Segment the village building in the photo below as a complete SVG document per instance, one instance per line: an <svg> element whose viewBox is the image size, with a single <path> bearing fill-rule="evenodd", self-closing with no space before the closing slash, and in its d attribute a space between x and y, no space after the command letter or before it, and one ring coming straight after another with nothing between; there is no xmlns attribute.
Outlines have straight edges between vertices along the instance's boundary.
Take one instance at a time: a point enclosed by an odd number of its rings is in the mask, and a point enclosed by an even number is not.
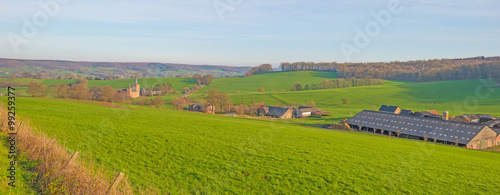
<svg viewBox="0 0 500 195"><path fill-rule="evenodd" d="M267 106L268 107L268 111L265 115L265 116L269 116L274 118L287 119L292 118L293 110L292 108L281 107Z"/></svg>
<svg viewBox="0 0 500 195"><path fill-rule="evenodd" d="M317 108L314 107L300 106L294 111L294 117L297 118L306 117L308 116L321 115L321 110Z"/></svg>
<svg viewBox="0 0 500 195"><path fill-rule="evenodd" d="M140 85L138 84L137 77L135 81L135 82L131 88L130 83L129 84L128 88L127 88L123 91L126 91L127 96L131 97L132 98L136 98L140 96L141 94Z"/></svg>
<svg viewBox="0 0 500 195"><path fill-rule="evenodd" d="M195 103L195 104L190 105L188 109L189 111L198 112L208 113L212 113L213 109L213 106L211 105L207 106L203 104L199 103Z"/></svg>
<svg viewBox="0 0 500 195"><path fill-rule="evenodd" d="M401 110L398 106L393 106L383 105L379 108L379 112L385 112L397 114L400 114Z"/></svg>
<svg viewBox="0 0 500 195"><path fill-rule="evenodd" d="M401 115L389 112L380 112L364 110L345 122L352 128L356 130L404 138L428 141L452 145L474 149L483 149L494 145L498 143L499 135L497 131L485 125L481 124L463 123L433 118L423 118L418 116L406 115Z"/></svg>
<svg viewBox="0 0 500 195"><path fill-rule="evenodd" d="M259 117L260 116L265 116L269 111L269 107L264 105L262 105L258 108L257 112Z"/></svg>

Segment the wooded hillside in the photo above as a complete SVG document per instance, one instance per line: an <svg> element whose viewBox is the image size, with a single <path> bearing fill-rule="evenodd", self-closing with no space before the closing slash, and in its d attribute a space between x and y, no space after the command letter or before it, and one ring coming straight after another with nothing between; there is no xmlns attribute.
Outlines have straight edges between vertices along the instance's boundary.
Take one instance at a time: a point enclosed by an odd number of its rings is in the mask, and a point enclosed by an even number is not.
<svg viewBox="0 0 500 195"><path fill-rule="evenodd" d="M429 60L424 60L401 62L397 61L391 62L355 63L349 63L323 62L319 63L307 62L281 63L280 67L282 71L302 71L306 70L321 71L337 71L340 78L371 78L391 80L399 80L423 82L432 81L475 79L492 78L496 79L500 78L500 57L474 57L476 58Z"/></svg>

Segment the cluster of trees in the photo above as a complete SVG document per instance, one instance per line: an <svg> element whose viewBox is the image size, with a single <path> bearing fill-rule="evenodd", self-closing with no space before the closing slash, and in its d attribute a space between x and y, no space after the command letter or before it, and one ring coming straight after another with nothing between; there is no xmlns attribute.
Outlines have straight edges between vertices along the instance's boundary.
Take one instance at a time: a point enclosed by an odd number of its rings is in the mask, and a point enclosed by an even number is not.
<svg viewBox="0 0 500 195"><path fill-rule="evenodd" d="M23 85L22 83L15 81L0 81L0 87L3 88L10 86L13 87L25 87L28 85Z"/></svg>
<svg viewBox="0 0 500 195"><path fill-rule="evenodd" d="M217 89L213 88L208 91L208 94L206 98L206 103L210 105L212 105L212 113L215 113L216 109L220 112L224 112L225 111L230 112L233 105L230 98L228 94L224 92L219 92Z"/></svg>
<svg viewBox="0 0 500 195"><path fill-rule="evenodd" d="M87 100L122 103L159 107L163 107L164 101L162 97L158 96L154 98L140 97L133 100L125 93L119 91L108 85L104 86L96 86L88 87L88 80L81 78L74 83L68 85L66 84L58 84L54 86L53 96L59 98L63 98L83 100ZM46 97L49 88L50 87L38 82L29 82L27 93L34 97ZM170 83L156 85L154 88L150 88L150 91L153 90L159 91L163 94L173 93L174 91Z"/></svg>
<svg viewBox="0 0 500 195"><path fill-rule="evenodd" d="M208 74L204 75L203 76L198 74L194 74L192 77L194 80L195 78L196 83L201 86L202 85L207 85L211 83L214 79L214 76L212 74Z"/></svg>
<svg viewBox="0 0 500 195"><path fill-rule="evenodd" d="M477 79L483 79L487 78L500 79L500 57L474 57L476 58L454 59L446 59L422 60L402 62L397 61L385 63L380 62L368 63L338 63L334 62L330 63L326 62L319 63L307 62L281 63L280 67L282 71L303 71L307 70L320 71L337 71L340 78L372 78L392 80L401 80L422 82L450 80Z"/></svg>
<svg viewBox="0 0 500 195"><path fill-rule="evenodd" d="M153 87L154 88L148 88L150 89L146 90L146 96L150 96L157 95L155 96L167 95L175 93L175 92L171 84L169 83L165 83L161 84L158 84ZM153 91L157 92L155 93L157 94L153 94Z"/></svg>
<svg viewBox="0 0 500 195"><path fill-rule="evenodd" d="M263 64L257 67L255 67L246 72L246 76L249 76L257 74L266 72L273 71L273 69L271 65L269 64Z"/></svg>
<svg viewBox="0 0 500 195"><path fill-rule="evenodd" d="M184 106L189 105L194 103L194 101L188 97L179 96L181 97L177 97L172 100L171 103L174 108L174 109L179 110L183 110L184 108Z"/></svg>
<svg viewBox="0 0 500 195"><path fill-rule="evenodd" d="M142 96L133 100L131 103L135 105L146 106L152 106L158 108L163 108L164 105L164 101L162 97L160 96L156 96L153 98L149 98Z"/></svg>
<svg viewBox="0 0 500 195"><path fill-rule="evenodd" d="M33 81L29 83L27 93L31 95L33 97L45 97L47 94L48 90L48 86L47 86L42 83L34 82Z"/></svg>
<svg viewBox="0 0 500 195"><path fill-rule="evenodd" d="M111 102L130 103L130 98L124 93L120 93L115 89L109 85L103 86L94 86L90 88L88 86L88 80L81 78L74 83L68 85L64 84L59 84L55 85L55 91L54 96L58 98L65 98L83 100L89 100Z"/></svg>
<svg viewBox="0 0 500 195"><path fill-rule="evenodd" d="M325 89L341 88L354 87L362 86L375 85L380 85L384 84L381 80L377 79L344 79L339 78L331 80L325 79L324 79L319 83L315 83L307 84L304 86L299 82L295 83L293 87L289 90L292 91L312 90Z"/></svg>

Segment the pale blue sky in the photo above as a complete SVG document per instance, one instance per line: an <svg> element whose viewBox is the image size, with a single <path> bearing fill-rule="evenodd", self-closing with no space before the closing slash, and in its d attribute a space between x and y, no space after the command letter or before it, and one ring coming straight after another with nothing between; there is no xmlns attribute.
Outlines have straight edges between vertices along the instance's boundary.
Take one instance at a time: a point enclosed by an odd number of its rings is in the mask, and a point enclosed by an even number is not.
<svg viewBox="0 0 500 195"><path fill-rule="evenodd" d="M104 1L92 0L67 0L53 16L48 16L48 22L35 28L39 31L29 38L22 34L25 23L22 18L32 21L34 16L41 16L45 11L39 6L40 2L55 2L55 0L0 0L0 58L79 60L86 61L155 62L224 65L240 66L245 65L255 66L264 63L278 64L285 61L341 62L350 61L354 62L408 60L469 57L478 56L500 56L500 1L490 0L438 0L400 0L401 13L393 14L388 26L380 28L380 33L370 38L370 43L348 58L342 53L341 43L352 45L356 34L355 27L364 31L365 25L377 21L371 16L371 11L387 10L387 4L394 0L354 0L344 1L310 0L305 1L291 0L270 1L260 0L241 0L241 4L230 6L232 10L225 12L223 21L219 18L213 0L111 0ZM24 42L18 44L17 53L11 43L13 33L23 38ZM238 0L218 0L218 5L228 2L238 2ZM43 22L43 16L38 19Z"/></svg>

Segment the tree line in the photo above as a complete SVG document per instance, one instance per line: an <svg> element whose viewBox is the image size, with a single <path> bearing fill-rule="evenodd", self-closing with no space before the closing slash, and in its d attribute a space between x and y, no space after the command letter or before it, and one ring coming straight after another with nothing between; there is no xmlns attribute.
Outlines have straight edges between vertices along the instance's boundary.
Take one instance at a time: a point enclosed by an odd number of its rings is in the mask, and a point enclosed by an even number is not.
<svg viewBox="0 0 500 195"><path fill-rule="evenodd" d="M291 91L313 90L326 89L342 88L353 87L365 86L374 85L382 85L384 84L381 80L377 79L356 79L352 78L348 79L337 78L337 79L330 80L326 79L322 79L322 82L318 83L315 83L307 84L304 86L299 82L295 83L290 90Z"/></svg>
<svg viewBox="0 0 500 195"><path fill-rule="evenodd" d="M281 71L337 71L340 78L361 78L376 79L399 80L423 82L451 80L478 79L492 78L493 79L500 79L500 57L474 57L476 58L444 59L422 60L402 62L398 61L391 62L355 63L349 63L323 62L319 63L307 62L296 62L292 63L284 62L280 64Z"/></svg>
<svg viewBox="0 0 500 195"><path fill-rule="evenodd" d="M202 75L195 73L192 77L200 87L202 85L207 85L211 83L214 79L214 76L211 74Z"/></svg>
<svg viewBox="0 0 500 195"><path fill-rule="evenodd" d="M117 90L108 85L102 86L96 86L88 87L88 80L81 78L74 83L69 84L58 84L54 85L54 89L52 95L57 98L98 101L142 105L147 105L157 107L162 107L164 103L163 98L157 96L154 98L148 98L143 96L133 99L123 91ZM33 97L44 97L48 95L49 87L40 82L35 82L33 81L29 83L27 93ZM165 95L169 93L174 93L172 85L168 83L159 84L147 91L146 92L146 97L151 90L157 90L158 95Z"/></svg>
<svg viewBox="0 0 500 195"><path fill-rule="evenodd" d="M257 67L254 67L248 71L247 71L245 75L248 76L249 76L262 73L272 71L274 71L271 65L269 64L263 64Z"/></svg>

